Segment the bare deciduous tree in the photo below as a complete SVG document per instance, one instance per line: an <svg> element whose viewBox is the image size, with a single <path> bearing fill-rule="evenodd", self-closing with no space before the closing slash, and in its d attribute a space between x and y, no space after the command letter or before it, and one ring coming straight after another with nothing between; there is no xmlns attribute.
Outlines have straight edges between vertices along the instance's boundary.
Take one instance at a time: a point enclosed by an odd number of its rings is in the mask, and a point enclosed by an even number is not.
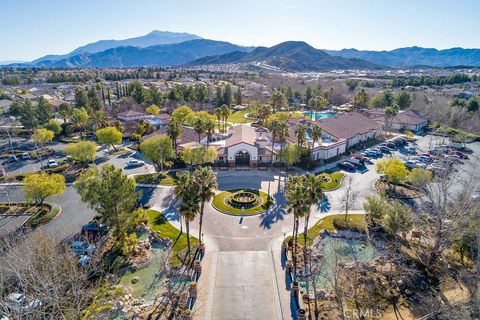
<svg viewBox="0 0 480 320"><path fill-rule="evenodd" d="M39 232L35 233L18 238L14 241L4 241L2 250L3 254L0 258L0 309L9 319L77 319L81 317L82 311L88 306L95 291L93 279L99 269L99 259L94 255L90 257L90 263L80 266L78 262L78 256L73 255L69 250L58 245L59 240ZM12 294L22 294L25 298L22 304L11 302Z"/></svg>
<svg viewBox="0 0 480 320"><path fill-rule="evenodd" d="M353 178L350 176L347 177L346 186L342 198L343 208L345 212L345 221L347 221L347 218L348 212L356 203L358 198L359 192L359 191L355 186L353 182Z"/></svg>

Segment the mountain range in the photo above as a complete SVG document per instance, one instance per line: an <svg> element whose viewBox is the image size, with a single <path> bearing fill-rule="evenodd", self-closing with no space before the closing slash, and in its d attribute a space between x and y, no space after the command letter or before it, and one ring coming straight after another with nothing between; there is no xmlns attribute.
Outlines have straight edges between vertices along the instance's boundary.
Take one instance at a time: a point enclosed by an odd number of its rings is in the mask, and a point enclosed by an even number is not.
<svg viewBox="0 0 480 320"><path fill-rule="evenodd" d="M402 48L389 51L362 51L354 49L332 50L320 50L300 41L287 41L269 48L265 47L244 47L227 42L204 39L194 34L159 31L153 31L143 36L121 40L103 40L82 46L67 54L61 55L48 55L30 62L9 64L10 67L81 68L164 66L222 64L247 64L259 67L263 67L292 72L325 71L337 69L358 69L399 68L420 66L439 67L467 66L480 67L480 49L470 49L456 48L441 50L417 47Z"/></svg>
<svg viewBox="0 0 480 320"><path fill-rule="evenodd" d="M188 64L195 65L215 64L236 63L260 63L283 70L295 72L318 71L323 71L337 69L374 69L379 67L375 64L364 60L353 58L346 58L330 55L324 51L316 49L304 42L298 41L287 41L269 48L263 47L258 47L249 52L233 52L222 55L204 57Z"/></svg>
<svg viewBox="0 0 480 320"><path fill-rule="evenodd" d="M82 46L65 55L47 55L31 62L33 65L45 61L56 61L64 59L80 54L91 53L95 53L118 47L129 46L144 48L157 45L166 44L173 44L202 38L199 36L187 33L179 33L155 30L143 36L119 40L102 40Z"/></svg>
<svg viewBox="0 0 480 320"><path fill-rule="evenodd" d="M401 48L389 51L362 51L354 49L344 49L339 51L325 50L329 54L346 58L355 58L368 61L378 65L399 68L417 66L444 67L465 66L480 67L480 49L474 49L454 48L443 50L439 50L432 48L424 48L416 47Z"/></svg>

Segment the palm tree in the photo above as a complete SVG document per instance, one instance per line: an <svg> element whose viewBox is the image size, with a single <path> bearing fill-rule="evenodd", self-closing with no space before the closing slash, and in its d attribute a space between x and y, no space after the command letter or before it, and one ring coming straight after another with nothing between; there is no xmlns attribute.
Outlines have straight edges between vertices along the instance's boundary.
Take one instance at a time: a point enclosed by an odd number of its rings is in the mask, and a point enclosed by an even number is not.
<svg viewBox="0 0 480 320"><path fill-rule="evenodd" d="M205 124L205 129L207 136L207 148L209 147L209 143L212 138L212 137L215 132L215 121L209 119Z"/></svg>
<svg viewBox="0 0 480 320"><path fill-rule="evenodd" d="M222 111L221 107L215 107L214 109L214 113L217 118L218 123L218 127L219 131L222 131L220 125L220 120L222 117Z"/></svg>
<svg viewBox="0 0 480 320"><path fill-rule="evenodd" d="M313 151L314 146L317 141L320 141L322 134L322 128L316 123L314 123L311 130L311 135L310 135L312 142L311 148Z"/></svg>
<svg viewBox="0 0 480 320"><path fill-rule="evenodd" d="M229 116L231 112L230 107L228 105L224 104L219 108L221 109L221 113L223 120L223 131L226 132L227 121Z"/></svg>
<svg viewBox="0 0 480 320"><path fill-rule="evenodd" d="M215 194L214 190L218 188L217 181L216 177L211 167L206 167L202 168L197 168L194 172L193 177L196 187L197 193L200 199L200 208L199 231L199 236L200 244L202 241L202 228L203 218L205 203L213 198Z"/></svg>
<svg viewBox="0 0 480 320"><path fill-rule="evenodd" d="M201 134L205 132L206 130L206 123L204 119L202 118L197 118L195 121L194 125L194 129L198 136L198 143L200 143L201 138Z"/></svg>
<svg viewBox="0 0 480 320"><path fill-rule="evenodd" d="M172 144L174 149L175 155L177 154L177 140L181 133L181 128L179 123L175 121L170 121L167 125L167 134L170 138L172 140Z"/></svg>
<svg viewBox="0 0 480 320"><path fill-rule="evenodd" d="M267 104L263 104L259 106L257 110L257 115L260 120L261 120L263 126L264 124L265 126L265 122L271 113L271 107Z"/></svg>
<svg viewBox="0 0 480 320"><path fill-rule="evenodd" d="M190 174L188 171L184 171L176 175L174 188L174 192L176 196L176 198L180 200L188 196L188 194L190 191L189 187L190 181ZM183 232L182 223L181 219L182 215L179 216L180 230L180 234L184 233Z"/></svg>
<svg viewBox="0 0 480 320"><path fill-rule="evenodd" d="M295 129L295 135L297 139L298 145L301 147L303 147L306 142L306 130L305 126L301 125L297 125Z"/></svg>
<svg viewBox="0 0 480 320"><path fill-rule="evenodd" d="M302 177L302 181L306 189L305 196L305 201L310 207L318 204L323 198L322 182L318 177L312 174L308 174ZM310 208L304 216L304 249L303 247L304 255L304 272L306 276L307 274L307 235L309 223L310 213ZM307 276L307 293L309 289L309 276ZM319 313L316 310L315 314Z"/></svg>
<svg viewBox="0 0 480 320"><path fill-rule="evenodd" d="M199 202L199 196L195 193L193 181L191 181L187 187L189 192L182 197L179 211L180 215L184 218L185 222L187 239L187 256L190 257L191 248L190 239L190 232L189 228L190 226L190 222L194 220L200 209Z"/></svg>
<svg viewBox="0 0 480 320"><path fill-rule="evenodd" d="M281 111L281 109L286 107L288 106L288 102L284 94L279 90L274 90L271 96L271 102L273 109L274 114L276 112Z"/></svg>
<svg viewBox="0 0 480 320"><path fill-rule="evenodd" d="M307 192L305 185L302 182L303 177L299 176L292 176L288 178L286 185L286 208L288 213L293 213L294 217L293 232L293 249L292 253L293 259L293 267L294 273L293 280L296 281L296 268L297 260L296 256L297 252L297 244L299 223L299 219L307 214L310 210L310 206L305 200Z"/></svg>

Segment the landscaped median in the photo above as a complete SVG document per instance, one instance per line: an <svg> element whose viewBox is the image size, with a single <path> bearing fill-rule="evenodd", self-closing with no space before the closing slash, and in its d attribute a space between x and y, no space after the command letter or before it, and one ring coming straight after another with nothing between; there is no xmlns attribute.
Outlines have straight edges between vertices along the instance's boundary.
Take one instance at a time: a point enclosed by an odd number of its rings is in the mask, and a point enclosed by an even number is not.
<svg viewBox="0 0 480 320"><path fill-rule="evenodd" d="M61 212L61 208L59 205L52 203L45 203L40 206L33 205L25 202L21 202L17 203L0 203L0 214L7 215L30 215L29 219L22 226L29 227L35 227L39 225L47 223L57 216Z"/></svg>
<svg viewBox="0 0 480 320"><path fill-rule="evenodd" d="M212 202L213 207L219 211L227 214L236 215L253 215L263 213L271 207L274 201L273 198L263 191L251 189L233 189L220 192L214 198Z"/></svg>
<svg viewBox="0 0 480 320"><path fill-rule="evenodd" d="M328 173L324 172L326 173L321 173L317 176L322 180L322 185L323 191L331 191L336 189L339 188L342 182L345 175L345 174L341 172L336 172Z"/></svg>
<svg viewBox="0 0 480 320"><path fill-rule="evenodd" d="M140 184L161 185L170 186L174 185L174 182L175 178L173 174L164 172L159 172L157 173L152 173L135 175L134 177L136 184Z"/></svg>

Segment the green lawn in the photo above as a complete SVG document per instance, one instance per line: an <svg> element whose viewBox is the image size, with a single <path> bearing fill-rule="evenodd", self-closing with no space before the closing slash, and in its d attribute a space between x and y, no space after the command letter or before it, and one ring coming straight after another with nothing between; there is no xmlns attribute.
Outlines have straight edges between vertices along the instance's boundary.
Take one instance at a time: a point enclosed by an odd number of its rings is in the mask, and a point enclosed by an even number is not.
<svg viewBox="0 0 480 320"><path fill-rule="evenodd" d="M330 231L334 231L335 229L333 222L335 218L344 219L345 215L343 214L328 216L320 220L312 227L308 230L307 235L307 245L312 245L313 241L319 234L320 230L324 229ZM347 215L347 223L358 229L366 230L367 226L365 219L365 215L357 214ZM298 240L299 244L304 244L303 232L299 230Z"/></svg>
<svg viewBox="0 0 480 320"><path fill-rule="evenodd" d="M157 173L143 174L134 176L136 183L143 184L150 184L171 185L169 186L174 185L174 177L169 174L164 173L160 172L161 173Z"/></svg>
<svg viewBox="0 0 480 320"><path fill-rule="evenodd" d="M233 111L229 116L227 120L228 122L237 123L245 123L252 122L252 120L245 117L245 115L250 113L250 110L246 109L246 110Z"/></svg>
<svg viewBox="0 0 480 320"><path fill-rule="evenodd" d="M331 173L323 173L319 174L319 176L324 177L328 179L330 179L330 181L326 182L323 183L323 190L326 191L334 190L334 189L338 188L344 176L344 173L340 172L335 172Z"/></svg>
<svg viewBox="0 0 480 320"><path fill-rule="evenodd" d="M181 236L179 230L172 226L169 222L165 220L163 214L155 210L147 210L146 213L148 217L148 221L150 229L158 234L161 238L170 238L173 242L173 252L170 258L170 262L172 266L176 267L181 265L181 262L179 258L179 253L187 249L187 237L184 232ZM198 243L198 239L192 236L190 236L191 245Z"/></svg>
<svg viewBox="0 0 480 320"><path fill-rule="evenodd" d="M266 210L273 204L273 198L269 197L267 193L257 190L247 189L234 189L232 190L222 191L214 197L212 204L218 210L227 213L237 215L252 215L264 212ZM225 203L225 198L233 193L243 190L252 192L260 196L263 200L262 206L253 207L255 208L245 209L242 213L242 209L232 207Z"/></svg>

